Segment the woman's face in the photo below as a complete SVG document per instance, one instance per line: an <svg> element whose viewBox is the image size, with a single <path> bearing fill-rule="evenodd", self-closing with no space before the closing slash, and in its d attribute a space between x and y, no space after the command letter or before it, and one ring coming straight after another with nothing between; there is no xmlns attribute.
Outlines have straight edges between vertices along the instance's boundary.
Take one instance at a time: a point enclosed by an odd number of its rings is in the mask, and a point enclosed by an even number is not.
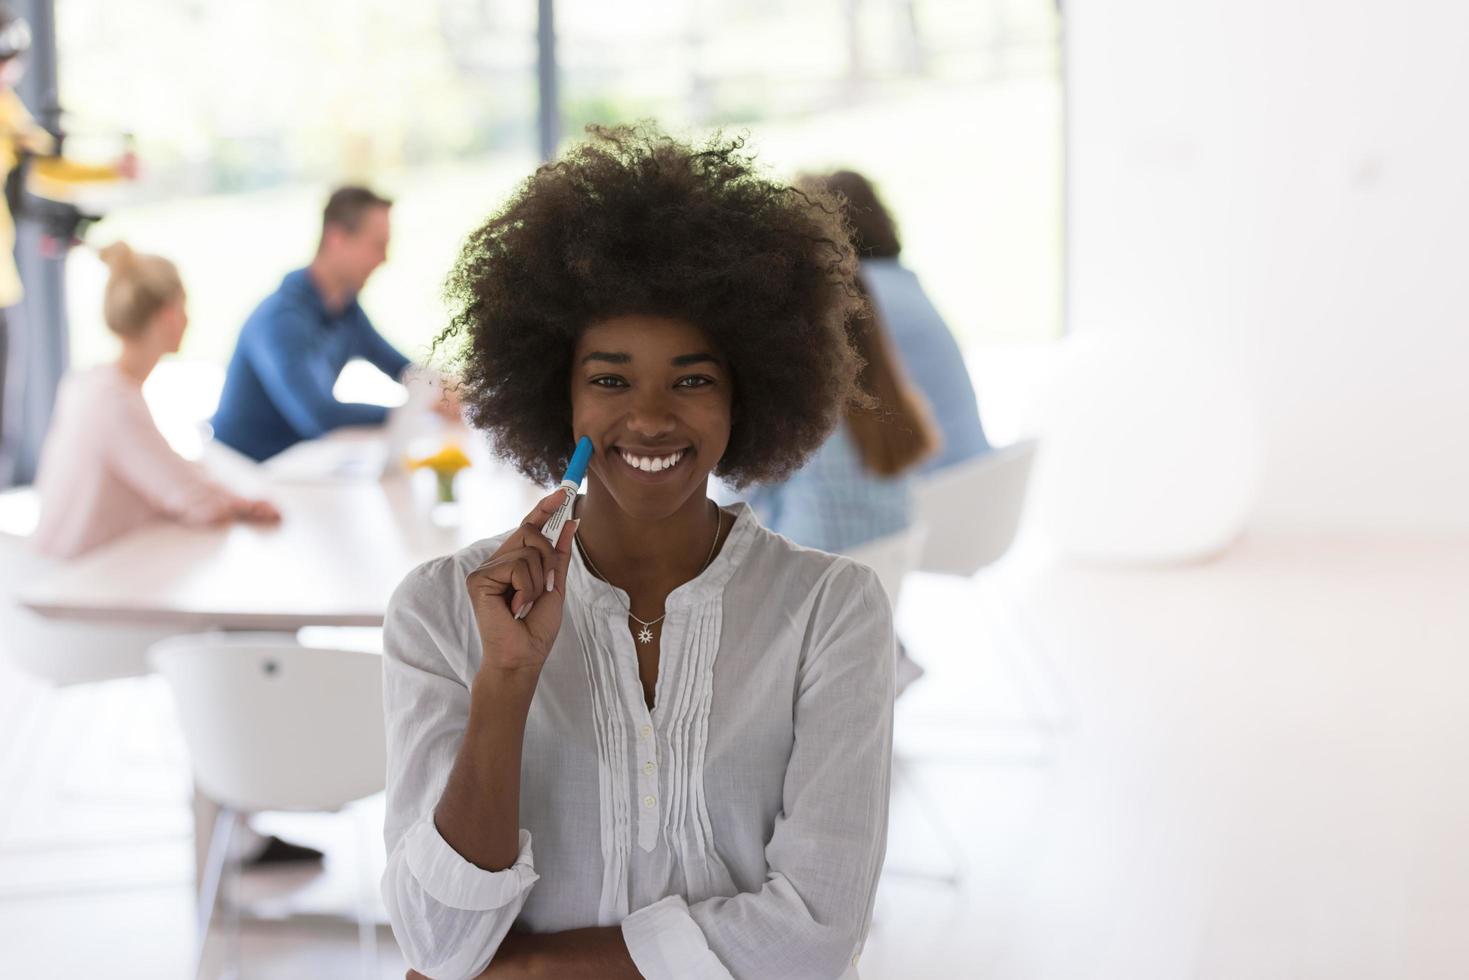
<svg viewBox="0 0 1469 980"><path fill-rule="evenodd" d="M658 520L674 513L693 496L705 496L708 477L725 452L731 429L732 383L722 356L699 328L680 320L654 316L626 315L593 324L584 331L573 354L570 391L574 434L590 436L596 450L588 471L589 485L600 485L628 515L643 520Z"/></svg>
<svg viewBox="0 0 1469 980"><path fill-rule="evenodd" d="M188 322L185 294L181 292L178 297L164 305L154 317L150 328L160 349L167 353L178 353Z"/></svg>

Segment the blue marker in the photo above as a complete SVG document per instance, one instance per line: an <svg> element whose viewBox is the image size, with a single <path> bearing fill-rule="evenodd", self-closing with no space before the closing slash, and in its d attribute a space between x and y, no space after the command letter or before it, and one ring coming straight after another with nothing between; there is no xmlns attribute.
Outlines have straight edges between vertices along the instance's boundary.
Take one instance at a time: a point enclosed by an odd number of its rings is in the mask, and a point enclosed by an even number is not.
<svg viewBox="0 0 1469 980"><path fill-rule="evenodd" d="M578 441L569 465L559 487L564 493L564 500L558 509L542 528L542 533L554 545L558 540L565 524L572 516L575 501L589 462L593 454L593 444L589 437L583 436Z"/></svg>
<svg viewBox="0 0 1469 980"><path fill-rule="evenodd" d="M555 545L567 521L571 518L576 498L590 460L593 454L593 445L589 437L582 436L578 441L568 468L558 489L564 493L564 500L553 515L542 527L542 534ZM524 606L514 618L523 620L535 605L533 600Z"/></svg>

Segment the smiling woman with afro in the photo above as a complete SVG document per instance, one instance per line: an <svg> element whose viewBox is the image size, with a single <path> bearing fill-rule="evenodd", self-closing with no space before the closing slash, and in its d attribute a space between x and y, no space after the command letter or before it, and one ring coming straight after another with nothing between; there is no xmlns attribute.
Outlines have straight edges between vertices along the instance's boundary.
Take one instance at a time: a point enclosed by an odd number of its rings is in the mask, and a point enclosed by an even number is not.
<svg viewBox="0 0 1469 980"><path fill-rule="evenodd" d="M859 363L847 339L848 322L864 303L855 283L856 260L837 198L771 181L759 175L741 140L717 138L696 151L646 127L588 128L593 138L575 147L562 161L538 169L507 207L470 235L446 289L458 310L445 337L464 340L461 394L472 423L489 433L501 453L543 486L560 479L573 443L569 405L547 395L566 389L572 348L587 323L626 313L658 314L697 324L728 360L736 389L730 445L715 473L736 487L778 480L790 473L825 440L850 400L863 400L854 385Z"/></svg>
<svg viewBox="0 0 1469 980"><path fill-rule="evenodd" d="M859 360L847 335L868 320L839 199L763 177L740 141L718 138L694 148L645 127L602 129L533 176L469 238L448 282L455 317L439 342L456 346L466 411L503 457L543 485L558 479L578 438L593 445L583 496L554 490L516 528L414 569L390 600L384 631L384 693L388 750L385 903L413 977L855 978L885 850L895 653L890 604L874 571L847 558L801 547L763 527L746 504L720 507L706 495L711 472L738 486L782 478L818 448L849 406L873 403L858 391ZM549 520L568 503L575 516L557 531Z"/></svg>

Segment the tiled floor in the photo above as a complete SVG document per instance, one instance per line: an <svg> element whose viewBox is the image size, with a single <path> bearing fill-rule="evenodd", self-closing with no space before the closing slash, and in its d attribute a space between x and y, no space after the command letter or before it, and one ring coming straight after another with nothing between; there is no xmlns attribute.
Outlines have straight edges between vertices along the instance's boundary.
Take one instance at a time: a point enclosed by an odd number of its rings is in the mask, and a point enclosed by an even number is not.
<svg viewBox="0 0 1469 980"><path fill-rule="evenodd" d="M909 585L899 625L929 673L901 702L889 864L861 973L868 980L974 977L1033 980L1436 980L1469 976L1469 850L1461 841L1469 819L1468 606L1469 542L1247 539L1223 561L1170 571L1085 568L1020 558L970 584L919 576ZM192 946L186 775L162 690L151 680L45 698L22 678L0 672L0 976L184 977ZM323 875L251 882L250 901L282 900L321 912L350 912L358 883L356 826L366 825L376 846L380 801L345 816L263 817L262 826L329 849ZM360 977L356 927L311 920L246 924L241 933L241 977ZM381 976L401 977L404 965L383 931Z"/></svg>

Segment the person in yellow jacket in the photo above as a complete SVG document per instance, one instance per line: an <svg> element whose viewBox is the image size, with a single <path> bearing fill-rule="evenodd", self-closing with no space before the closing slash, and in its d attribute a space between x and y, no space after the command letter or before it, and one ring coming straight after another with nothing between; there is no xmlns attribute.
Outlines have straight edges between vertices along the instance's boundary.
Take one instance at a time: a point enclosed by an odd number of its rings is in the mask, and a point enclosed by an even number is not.
<svg viewBox="0 0 1469 980"><path fill-rule="evenodd" d="M23 56L30 46L31 34L26 20L14 14L7 5L0 3L0 183L4 182L27 154L35 157L28 179L28 189L39 196L55 198L64 194L67 185L92 181L107 181L134 177L137 163L130 153L114 165L85 165L55 155L56 139L34 120L14 89L24 71ZM0 313L19 302L24 293L14 259L15 227L8 201L0 201Z"/></svg>
<svg viewBox="0 0 1469 980"><path fill-rule="evenodd" d="M28 23L0 0L0 187L9 187L13 171L30 161L19 176L29 194L63 202L70 185L93 181L109 181L136 176L136 161L130 151L113 166L88 166L58 156L56 138L34 120L14 89L24 72L24 57L31 44L31 32ZM16 428L23 397L24 377L21 365L8 363L17 357L9 313L23 298L22 283L15 259L16 230L9 194L0 194L0 486L6 485L13 476L11 454L19 437Z"/></svg>

